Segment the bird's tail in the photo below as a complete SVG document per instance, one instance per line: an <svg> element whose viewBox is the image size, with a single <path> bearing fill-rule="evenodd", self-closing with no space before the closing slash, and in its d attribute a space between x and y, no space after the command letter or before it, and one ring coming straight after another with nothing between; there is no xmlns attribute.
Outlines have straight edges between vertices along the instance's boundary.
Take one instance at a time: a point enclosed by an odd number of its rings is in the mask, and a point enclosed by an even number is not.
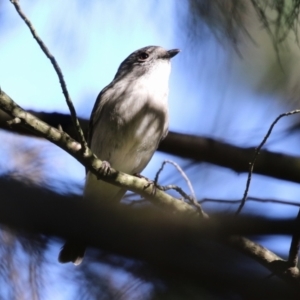
<svg viewBox="0 0 300 300"><path fill-rule="evenodd" d="M115 204L120 202L126 190L115 186L106 182L98 180L95 175L88 173L83 197L86 198L83 200L93 201L96 208L98 202L110 202ZM82 261L85 253L86 245L78 242L71 241L67 241L61 249L58 259L61 263L73 262L75 265L79 265Z"/></svg>
<svg viewBox="0 0 300 300"><path fill-rule="evenodd" d="M61 249L58 259L60 263L74 262L74 265L80 265L83 259L86 247L85 245L78 243L70 241L67 241Z"/></svg>

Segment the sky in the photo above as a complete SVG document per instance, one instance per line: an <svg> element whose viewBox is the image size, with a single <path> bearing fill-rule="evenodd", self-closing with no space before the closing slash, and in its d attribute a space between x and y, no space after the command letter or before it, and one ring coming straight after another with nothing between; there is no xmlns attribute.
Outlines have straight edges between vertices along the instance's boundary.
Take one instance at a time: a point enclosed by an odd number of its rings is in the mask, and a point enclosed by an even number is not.
<svg viewBox="0 0 300 300"><path fill-rule="evenodd" d="M134 50L149 45L160 45L167 49L180 48L182 52L172 60L172 70L170 80L170 131L208 136L237 145L246 147L257 146L266 133L271 122L281 113L298 107L282 100L282 95L272 91L262 92L262 85L272 65L276 62L276 56L272 49L272 45L268 37L254 21L250 25L256 36L257 44L243 41L239 44L241 56L225 43L219 43L203 22L203 35L188 34L187 16L188 8L184 1L179 2L174 0L158 1L146 1L132 0L129 5L127 1L88 1L84 2L67 0L57 4L52 1L22 0L20 5L60 65L78 116L88 118L98 93L112 80L120 63ZM9 1L4 1L0 9L1 26L0 31L0 85L3 90L24 108L40 111L69 113L63 97L57 77L49 61L41 51L24 24ZM71 186L80 194L85 176L84 168L74 159L48 142L20 137L16 141L14 136L5 132L0 134L2 138L12 142L13 150L7 146L3 146L0 153L5 160L0 165L5 169L6 162L13 160L14 154L20 149L43 149L40 159L43 167L48 170L48 174L43 178L51 187L66 192ZM207 164L196 165L184 169L195 187L198 198L238 199L242 197L246 182L246 174L239 174L227 169ZM300 189L297 184L255 175L251 183L250 196L298 201ZM280 120L265 149L299 156L299 144L297 136L293 136L281 138L283 131L295 121L297 117ZM250 202L245 206L251 211L271 217L292 217L297 215L297 208L279 205L258 204ZM171 158L184 168L190 163L158 151L143 173L147 177L153 178L162 161ZM170 165L161 177L163 183L176 183L185 188L185 183ZM281 253L286 253L288 242L284 236L277 244L271 238L264 244ZM207 204L206 209L227 210L226 205ZM23 174L31 174L32 168L24 168ZM12 161L11 169L18 165Z"/></svg>

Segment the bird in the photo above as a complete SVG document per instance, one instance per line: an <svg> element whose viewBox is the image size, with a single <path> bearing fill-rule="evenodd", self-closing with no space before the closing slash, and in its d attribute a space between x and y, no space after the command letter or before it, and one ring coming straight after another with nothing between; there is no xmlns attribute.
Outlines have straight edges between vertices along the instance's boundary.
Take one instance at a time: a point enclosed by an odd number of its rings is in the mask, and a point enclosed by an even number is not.
<svg viewBox="0 0 300 300"><path fill-rule="evenodd" d="M87 141L90 148L95 155L103 161L103 171L109 171L110 166L117 170L131 175L138 174L144 169L152 157L159 144L167 136L169 123L168 104L169 79L171 68L170 60L179 53L179 49L167 50L159 46L147 46L133 52L121 63L112 82L101 91L97 98L91 113ZM99 201L108 201L112 203L119 203L126 192L125 189L97 179L95 175L87 171L83 197L87 199L95 198ZM76 266L82 262L86 246L75 241L67 241L60 251L59 263L73 262Z"/></svg>

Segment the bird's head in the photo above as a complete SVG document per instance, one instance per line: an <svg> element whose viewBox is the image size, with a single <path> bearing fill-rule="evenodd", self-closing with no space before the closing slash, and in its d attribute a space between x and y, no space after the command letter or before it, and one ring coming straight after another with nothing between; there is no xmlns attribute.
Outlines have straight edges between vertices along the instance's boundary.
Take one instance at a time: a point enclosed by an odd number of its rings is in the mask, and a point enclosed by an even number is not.
<svg viewBox="0 0 300 300"><path fill-rule="evenodd" d="M170 59L179 53L180 51L179 49L165 50L164 48L157 46L148 46L137 50L130 54L121 64L115 76L115 80L121 78L125 76L131 75L134 77L139 77L145 74L156 67L165 65L165 69L166 68L170 69Z"/></svg>

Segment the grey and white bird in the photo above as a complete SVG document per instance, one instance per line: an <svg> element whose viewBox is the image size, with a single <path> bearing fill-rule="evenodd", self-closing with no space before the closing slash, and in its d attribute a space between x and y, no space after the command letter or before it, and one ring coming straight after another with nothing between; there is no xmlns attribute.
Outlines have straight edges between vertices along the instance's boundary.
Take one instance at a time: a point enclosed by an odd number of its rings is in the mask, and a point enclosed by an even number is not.
<svg viewBox="0 0 300 300"><path fill-rule="evenodd" d="M129 55L121 64L112 82L102 90L98 96L91 114L88 137L88 145L98 158L109 163L114 169L129 174L140 173L147 165L161 141L167 135L169 122L168 111L168 85L171 68L170 59L179 53L179 49L167 50L158 46L149 46L140 49ZM84 198L97 198L97 201L104 201L119 202L127 190L97 179L95 175L89 172L87 174L84 192ZM83 258L85 246L75 242L67 242L62 248L58 260L63 263L71 261L76 265L80 264Z"/></svg>

